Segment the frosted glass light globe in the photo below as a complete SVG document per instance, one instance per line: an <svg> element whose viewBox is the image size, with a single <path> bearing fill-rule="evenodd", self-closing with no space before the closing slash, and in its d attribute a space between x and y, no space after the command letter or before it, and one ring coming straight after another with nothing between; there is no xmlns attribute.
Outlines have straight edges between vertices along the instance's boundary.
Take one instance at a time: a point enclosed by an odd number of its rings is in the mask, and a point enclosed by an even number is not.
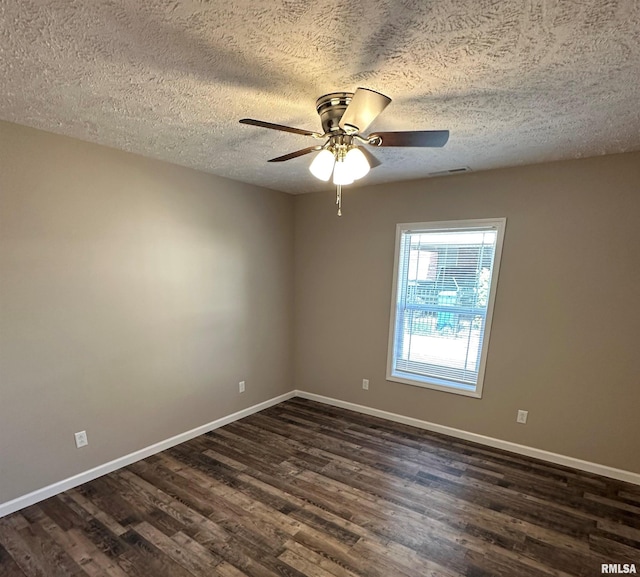
<svg viewBox="0 0 640 577"><path fill-rule="evenodd" d="M365 176L370 170L369 164L363 152L359 148L355 147L350 149L347 153L344 161L353 180L357 180Z"/></svg>
<svg viewBox="0 0 640 577"><path fill-rule="evenodd" d="M335 163L335 158L332 152L327 149L322 149L314 159L309 167L310 172L317 178L323 181L327 181L330 179Z"/></svg>
<svg viewBox="0 0 640 577"><path fill-rule="evenodd" d="M333 183L336 185L345 185L352 184L354 180L347 164L344 160L335 162L333 174Z"/></svg>

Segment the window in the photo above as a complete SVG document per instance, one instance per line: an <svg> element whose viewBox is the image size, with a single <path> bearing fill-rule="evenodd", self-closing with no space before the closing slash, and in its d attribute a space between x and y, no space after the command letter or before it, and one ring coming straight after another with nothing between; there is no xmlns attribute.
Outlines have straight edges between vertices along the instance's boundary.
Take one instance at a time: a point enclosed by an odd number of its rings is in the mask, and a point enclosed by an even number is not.
<svg viewBox="0 0 640 577"><path fill-rule="evenodd" d="M387 376L388 380L476 397L481 397L493 307L506 218L448 222L397 224L393 290Z"/></svg>

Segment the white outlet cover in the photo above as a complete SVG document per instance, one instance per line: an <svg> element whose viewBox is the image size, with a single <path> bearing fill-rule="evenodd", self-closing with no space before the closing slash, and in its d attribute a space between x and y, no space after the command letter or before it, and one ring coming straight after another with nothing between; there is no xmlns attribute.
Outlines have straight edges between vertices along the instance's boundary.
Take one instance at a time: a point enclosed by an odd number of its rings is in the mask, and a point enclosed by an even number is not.
<svg viewBox="0 0 640 577"><path fill-rule="evenodd" d="M369 380L367 379L363 379L362 382L362 387L364 390L368 390L369 388Z"/></svg>
<svg viewBox="0 0 640 577"><path fill-rule="evenodd" d="M78 448L84 447L84 446L88 445L88 439L86 431L81 431L74 434L76 446Z"/></svg>
<svg viewBox="0 0 640 577"><path fill-rule="evenodd" d="M240 381L239 384L239 392L241 393L245 392L245 381Z"/></svg>
<svg viewBox="0 0 640 577"><path fill-rule="evenodd" d="M528 416L528 411L522 410L518 410L517 418L517 422L522 424L526 424Z"/></svg>

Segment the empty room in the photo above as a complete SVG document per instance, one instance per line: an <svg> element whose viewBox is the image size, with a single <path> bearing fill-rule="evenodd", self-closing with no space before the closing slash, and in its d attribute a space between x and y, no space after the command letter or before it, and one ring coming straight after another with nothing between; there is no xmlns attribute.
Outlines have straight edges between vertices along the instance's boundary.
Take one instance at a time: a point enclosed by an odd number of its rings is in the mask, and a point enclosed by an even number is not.
<svg viewBox="0 0 640 577"><path fill-rule="evenodd" d="M306 0L0 0L0 577L579 577L640 573L640 106L640 3L635 0L509 0L314 2Z"/></svg>

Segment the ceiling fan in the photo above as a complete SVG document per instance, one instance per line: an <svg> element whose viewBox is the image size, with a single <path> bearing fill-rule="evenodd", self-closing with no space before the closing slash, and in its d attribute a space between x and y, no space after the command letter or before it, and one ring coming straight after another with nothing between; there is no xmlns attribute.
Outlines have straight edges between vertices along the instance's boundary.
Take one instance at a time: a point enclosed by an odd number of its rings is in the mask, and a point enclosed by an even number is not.
<svg viewBox="0 0 640 577"><path fill-rule="evenodd" d="M333 176L333 182L337 188L338 215L341 216L342 186L350 184L366 175L370 169L382 163L361 144L377 147L442 147L448 142L449 134L448 130L421 131L374 132L368 135L362 134L377 117L391 102L390 98L378 92L365 88L357 88L355 93L345 92L336 92L327 94L317 99L316 108L321 120L323 132L316 132L248 118L240 119L240 123L312 137L325 142L271 159L268 162L282 162L314 152L318 152L309 168L312 174L320 180L327 181Z"/></svg>

